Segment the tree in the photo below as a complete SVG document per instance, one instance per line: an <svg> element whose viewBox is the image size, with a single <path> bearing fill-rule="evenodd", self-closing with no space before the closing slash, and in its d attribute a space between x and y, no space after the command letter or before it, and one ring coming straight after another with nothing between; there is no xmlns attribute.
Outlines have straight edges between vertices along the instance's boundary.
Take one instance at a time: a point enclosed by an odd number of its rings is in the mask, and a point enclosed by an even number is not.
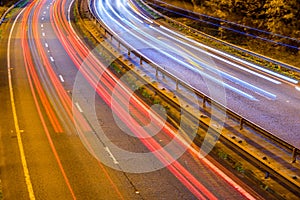
<svg viewBox="0 0 300 200"><path fill-rule="evenodd" d="M264 7L265 9L265 18L266 16L265 25L267 30L271 32L291 37L300 39L300 1L298 0L267 0L267 1ZM299 42L292 40L274 37L275 40L292 45L293 46L300 46Z"/></svg>
<svg viewBox="0 0 300 200"><path fill-rule="evenodd" d="M300 26L299 22L300 12L300 1L296 0L267 0L267 1L264 7L265 8L266 24L267 29L272 32L276 33L289 35L293 35L294 30L299 30Z"/></svg>
<svg viewBox="0 0 300 200"><path fill-rule="evenodd" d="M17 2L17 0L11 1L13 0L0 0L0 6L7 5L11 5L16 2Z"/></svg>

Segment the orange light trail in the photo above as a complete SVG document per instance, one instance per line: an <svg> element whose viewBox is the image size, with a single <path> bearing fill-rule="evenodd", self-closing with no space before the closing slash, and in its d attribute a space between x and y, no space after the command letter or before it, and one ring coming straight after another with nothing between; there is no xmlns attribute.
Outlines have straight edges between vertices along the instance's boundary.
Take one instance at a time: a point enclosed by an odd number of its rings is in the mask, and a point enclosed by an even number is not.
<svg viewBox="0 0 300 200"><path fill-rule="evenodd" d="M22 43L24 59L27 74L31 90L40 119L44 130L51 148L67 186L74 200L76 199L75 195L68 179L57 152L51 137L43 115L36 96L31 78L33 79L34 83L47 114L56 132L63 132L61 127L56 117L44 92L35 70L28 42L27 29L27 23L29 16L35 5L35 2L32 2L28 7L25 12L23 17L22 26ZM39 11L42 5L43 4L39 4L38 9Z"/></svg>
<svg viewBox="0 0 300 200"><path fill-rule="evenodd" d="M59 11L51 15L51 23L53 20L53 27L67 52L74 63L87 80L108 105L111 106L111 97L108 91L112 91L116 85L117 79L114 75L107 71L102 74L105 69L96 59L89 55L88 49L83 47L83 43L77 40L77 39L70 27L68 26L68 22L65 16L61 14L64 9L65 0L63 0L60 4L57 0L53 8ZM141 139L144 145L157 156L160 161L165 164L168 169L197 197L200 199L206 199L206 197L210 199L216 199L216 197L210 192L193 176L177 161L175 161L170 165L166 165L168 164L167 160L173 158L166 151L162 150L163 154L156 153L158 149L162 149L161 145L156 142L153 138L147 139ZM128 114L120 105L118 111L114 110L118 117L124 121L127 120L123 118ZM138 106L142 103L137 101L134 102L137 109L147 114L149 110L145 110L145 107ZM139 124L126 124L135 134L139 135L141 133L136 133L135 128ZM129 95L122 89L119 96L120 98L125 95ZM84 59L89 68L85 67L81 67L81 64ZM97 85L96 79L101 75L101 84ZM66 33L64 34L62 31L63 27ZM80 60L77 56L81 56ZM145 131L144 135L147 134Z"/></svg>
<svg viewBox="0 0 300 200"><path fill-rule="evenodd" d="M31 89L33 95L35 100L36 105L38 105L37 97L36 96L34 90L33 84L35 86L41 101L47 114L50 121L56 133L62 133L63 131L58 119L57 118L49 101L47 97L39 80L36 70L35 70L33 61L32 57L30 53L30 50L28 42L27 29L27 24L26 22L29 16L30 12L30 11L34 5L34 3L32 3L27 9L25 13L24 14L22 26L23 32L22 43L23 49L23 53L26 69L27 74Z"/></svg>
<svg viewBox="0 0 300 200"><path fill-rule="evenodd" d="M53 13L50 17L52 25L59 39L60 40L69 56L80 71L102 99L111 107L112 105L112 98L110 92L114 90L118 81L117 77L108 71L105 71L106 67L93 56L89 55L90 53L88 49L83 42L79 40L74 32L70 27L66 18L63 14L65 9L66 0L62 0L60 1L56 1L53 7L51 7L51 12ZM165 151L157 152L163 148L157 141L150 137L146 139L140 139L145 146L156 155L159 160L166 165L167 168L199 199L215 199L217 198L177 161L175 161L169 166L167 160L172 159L172 156ZM149 114L149 108L142 103L136 96L131 102L135 109L144 114ZM122 105L118 105L118 109L112 109L124 123L128 120L124 117L129 114L124 110ZM121 87L125 90L118 90L119 95L118 96L119 100L125 104L126 100L122 97L128 97L129 93L129 89L123 86ZM171 138L174 138L174 133L168 125L164 125L162 130ZM136 126L140 126L137 122L132 124L127 124L128 128L138 136L142 136L136 132ZM175 140L181 145L185 145L183 142L175 137ZM81 65L84 59L86 66L82 67ZM100 84L96 81L101 77ZM188 149L189 153L193 154L194 152ZM137 117L141 120L141 115ZM100 162L99 166L103 166ZM146 135L146 132L141 135Z"/></svg>

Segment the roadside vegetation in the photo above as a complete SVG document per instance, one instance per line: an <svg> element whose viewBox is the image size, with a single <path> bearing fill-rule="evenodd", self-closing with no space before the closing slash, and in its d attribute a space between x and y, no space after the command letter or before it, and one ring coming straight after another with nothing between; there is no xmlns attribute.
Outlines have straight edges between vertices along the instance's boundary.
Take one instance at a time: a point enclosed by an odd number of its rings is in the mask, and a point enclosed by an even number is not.
<svg viewBox="0 0 300 200"><path fill-rule="evenodd" d="M2 16L9 7L13 4L17 2L17 0L0 0L0 19Z"/></svg>
<svg viewBox="0 0 300 200"><path fill-rule="evenodd" d="M3 1L0 1L0 19L1 19L3 15L8 8L9 7L5 5L1 2ZM0 24L0 41L2 37L2 29Z"/></svg>
<svg viewBox="0 0 300 200"><path fill-rule="evenodd" d="M2 17L5 12L8 8L7 6L0 6L0 19Z"/></svg>
<svg viewBox="0 0 300 200"><path fill-rule="evenodd" d="M4 0L0 1L0 19L2 18L5 13L11 6L19 1L19 0L8 1ZM10 11L5 17L5 19L8 19L12 17L18 10L26 5L29 1L30 0L23 0L19 2L17 6L16 6L12 9ZM2 28L0 23L0 41L2 37L3 27Z"/></svg>
<svg viewBox="0 0 300 200"><path fill-rule="evenodd" d="M3 5L9 6L18 1L16 0L0 0L0 6L5 6Z"/></svg>

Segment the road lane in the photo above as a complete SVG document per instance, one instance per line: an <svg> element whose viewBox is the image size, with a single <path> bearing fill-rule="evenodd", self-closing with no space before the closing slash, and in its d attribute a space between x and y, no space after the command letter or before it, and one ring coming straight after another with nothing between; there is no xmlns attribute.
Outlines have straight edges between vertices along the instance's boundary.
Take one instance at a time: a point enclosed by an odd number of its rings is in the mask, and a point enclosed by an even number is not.
<svg viewBox="0 0 300 200"><path fill-rule="evenodd" d="M21 161L25 178L25 180L30 199L33 200L35 199L34 190L33 192L32 184L29 172L25 154L24 149L24 147L21 135L24 131L24 129L20 130L20 127L18 118L16 110L16 106L15 102L14 91L12 83L12 77L11 68L12 68L10 60L10 53L12 34L17 21L21 15L23 13L21 12L17 15L16 19L13 24L9 35L7 49L7 63L8 77L9 83L10 99L12 107L12 111L15 127L16 134L19 148Z"/></svg>
<svg viewBox="0 0 300 200"><path fill-rule="evenodd" d="M152 24L150 20L143 17L126 1L122 0L115 1L107 0L101 1L92 1L92 5L98 13L99 18L114 32L135 49L140 50L142 54L159 64L176 76L183 80L187 77L195 77L193 81L188 81L194 86L206 94L211 95L202 79L207 75L214 77L214 72L220 76L226 90L226 106L248 119L270 131L277 136L299 148L300 146L300 137L297 132L300 128L299 119L300 97L299 93L296 89L295 81L291 80L270 72L258 70L258 66L249 65L247 66L243 63L238 63L230 61L224 61L224 58L212 53L213 51L202 50L203 45L195 42L190 39L169 31L164 27Z"/></svg>
<svg viewBox="0 0 300 200"><path fill-rule="evenodd" d="M1 118L0 123L0 156L1 168L0 172L1 186L1 194L3 198L12 197L12 199L17 199L18 195L20 197L28 198L28 193L26 183L24 177L24 173L21 161L19 148L16 135L14 120L12 113L12 106L10 100L9 83L8 79L7 58L7 50L8 40L10 29L13 25L10 23L3 23L1 26L2 34L1 32L0 46L3 48L0 48L0 75L0 100L1 104L0 109L0 114ZM16 56L21 54L19 50L15 51ZM11 69L12 73L17 65L13 65ZM7 188L12 188L8 192ZM13 180L15 181L5 181L8 180ZM12 35L15 37L15 34ZM18 185L15 183L19 183Z"/></svg>
<svg viewBox="0 0 300 200"><path fill-rule="evenodd" d="M107 176L98 170L99 163L87 151L83 146L80 140L75 136L56 134L48 120L46 119L47 128L51 135L46 135L41 119L47 116L42 108L42 118L39 118L38 110L32 95L35 91L31 90L28 82L31 78L26 75L25 64L24 66L22 55L24 49L20 48L21 44L20 40L25 38L20 36L20 22L16 27L18 31L13 37L10 58L12 66L17 66L12 69L13 84L16 103L16 109L21 129L20 133L23 141L27 164L29 171L34 193L30 192L31 199L37 198L38 199L73 199L66 185L62 174L56 161L53 150L50 146L54 143L59 152L64 167L68 166L69 171L68 176L72 175L72 187L76 188L77 193L79 198L83 199L87 198L120 199L113 191L107 183ZM1 152L3 165L1 168L1 177L3 189L3 195L5 199L29 199L28 191L26 191L26 185L18 151L12 151L19 148L16 146L17 137L15 132L10 123L5 124L6 118L1 123ZM131 189L125 179L122 183L126 186L126 191ZM6 115L8 120L11 112L11 108L9 108ZM120 180L117 173L114 178ZM125 199L135 199L130 196Z"/></svg>
<svg viewBox="0 0 300 200"><path fill-rule="evenodd" d="M93 84L93 80L97 81L97 77L99 77L98 73L96 72L102 69L98 69L103 65L100 62L98 65L96 61L96 66L92 65L94 61L84 57L90 64L88 66L82 65L86 67L79 66L81 65L81 62L77 63L77 67L83 67L80 69L82 72L95 88L96 86L97 85ZM59 37L63 44L68 46L64 47L69 50L66 51L68 52L70 57L74 57L74 53L72 53L72 48L78 48L75 52L80 55L83 54L83 55L87 55L87 53L81 53L82 49L85 49L78 46L76 40L76 35L73 40L72 37L68 37L69 41L66 40L64 35L60 32L62 31L56 30L60 34ZM63 23L67 24L69 22L64 22L63 20L67 21L66 20L59 16L54 16L54 22L56 19L56 25L54 25L54 27L63 26L59 23ZM99 95L102 95L102 98L107 100L107 104L111 104L109 94L103 95L103 91L98 91L98 87L97 90ZM68 36L72 36L73 35L72 30L69 30ZM228 192L231 191L230 194L231 195L235 192L233 191L228 188ZM215 193L221 192L220 190L216 190ZM105 83L106 87L110 84L109 83ZM128 124L127 126L133 126L129 124ZM93 76L97 76L94 79ZM104 80L100 81L104 83ZM93 72L91 74L90 70L91 71ZM119 108L122 109L122 106ZM220 179L217 180L220 181ZM64 12L59 12L62 13ZM111 87L110 90L112 89Z"/></svg>
<svg viewBox="0 0 300 200"><path fill-rule="evenodd" d="M18 29L17 34L14 34L13 41L9 43L12 45L11 52L8 52L9 59L8 64L15 66L12 72L12 85L15 96L16 114L18 116L21 132L18 140L23 140L24 154L20 159L22 160L26 159L27 166L29 172L25 172L21 177L25 176L26 184L28 188L28 194L26 195L19 192L12 187L4 187L4 196L8 199L28 199L26 198L34 199L37 195L33 191L30 183L33 182L32 186L39 188L43 186L38 182L46 179L50 183L53 181L51 185L56 192L51 195L45 191L44 195L50 198L56 198L62 196L60 191L64 191L65 187L61 184L62 180L60 180L60 171L55 168L55 165L51 167L53 161L51 158L51 150L49 152L47 139L39 133L43 133L43 128L37 112L35 102L33 98L26 74L25 66L22 60L22 55L19 47L21 44L20 29ZM2 181L8 186L13 184L21 188L23 181L18 181L20 177L16 176ZM45 169L51 170L49 172L40 174L37 176L31 170L39 172ZM13 166L18 166L18 162L17 162L10 166L8 161L4 166L9 168ZM38 163L46 165L40 170ZM4 144L5 148L9 148L9 144ZM17 24L19 28L21 24ZM13 135L19 134L17 132ZM36 141L40 141L37 144ZM28 174L30 174L30 179L28 175Z"/></svg>
<svg viewBox="0 0 300 200"><path fill-rule="evenodd" d="M90 199L97 194L99 194L96 196L113 199L124 199L123 194L118 193L118 189L114 186L111 188L112 184L106 184L102 182L99 186L99 180L110 180L110 176L107 172L107 169L103 168L101 172L97 166L100 164L87 151L83 146L78 145L79 139L76 137L70 137L70 135L76 135L74 131L66 133L68 134L50 135L47 127L44 127L47 139L48 139L49 145L54 155L64 181L61 181L61 185L64 182L69 191L64 193L65 196L69 194L72 199L79 198L86 198ZM36 31L36 27L32 26L33 38L30 38L30 32L29 35L29 40L33 40L35 44L31 43L31 47L35 47L39 50L38 54L32 54L36 55L35 60L39 59L40 56L41 61L35 63L37 69L42 66L45 67L48 72L48 77L44 72L44 82L50 84L54 83L55 90L51 90L58 93L58 97L61 98L60 95L67 94L57 88L55 76L49 68L49 61L41 51L39 37ZM35 22L40 8L43 4L42 3L37 5L36 9L33 12L31 21ZM62 139L63 143L61 144L57 139L58 135L67 137ZM112 189L117 192L113 193L104 193L105 190L109 190ZM27 51L26 43L23 42L24 51ZM93 176L84 176L86 173L95 175ZM68 106L64 105L62 108L66 110ZM47 95L52 95L46 89ZM25 57L27 61L31 58L29 57ZM48 183L46 182L42 182L41 185ZM46 194L43 193L43 196L47 198ZM68 118L72 120L73 115ZM27 30L23 32L27 35ZM89 163L89 165L84 165L84 163ZM53 190L48 190L49 192L53 192ZM31 23L36 25L38 23ZM73 148L75 144L76 148ZM80 156L76 155L80 153ZM64 197L59 197L65 199Z"/></svg>

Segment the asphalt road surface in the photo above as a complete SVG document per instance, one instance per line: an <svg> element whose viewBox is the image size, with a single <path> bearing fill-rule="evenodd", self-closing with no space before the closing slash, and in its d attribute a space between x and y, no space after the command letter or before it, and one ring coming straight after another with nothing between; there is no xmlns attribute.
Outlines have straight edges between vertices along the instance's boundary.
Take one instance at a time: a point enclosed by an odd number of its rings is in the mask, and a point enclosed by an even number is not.
<svg viewBox="0 0 300 200"><path fill-rule="evenodd" d="M152 20L142 14L136 9L134 9L130 1L122 0L115 1L109 0L101 0L97 1L92 1L91 6L101 21L124 42L140 52L145 57L153 62L158 64L174 75L247 119L262 127L283 140L299 148L300 146L300 136L298 132L300 129L300 117L299 113L300 105L300 89L298 81L289 78L275 73L244 61L234 59L225 54L220 56L218 52L210 48L200 44L184 36L169 30L166 27L155 24ZM223 88L223 93L214 88L219 87Z"/></svg>
<svg viewBox="0 0 300 200"><path fill-rule="evenodd" d="M170 148L167 152L162 147L171 141L172 137L168 134L173 131L165 124L156 136L145 139L131 136L121 129L115 119L116 115L134 134L137 130L122 117L126 115L122 106L117 107L119 112L116 114L111 111L110 104L99 94L106 94L106 90L114 84L112 75L107 75L102 81L103 89L91 100L87 91L94 90L92 79L95 75L82 76L79 94L87 103L95 103L93 112L97 113L97 120L110 141L105 141L95 137L93 123L88 117L90 112L76 102L72 102L73 88L79 73L76 63L84 63L75 43L69 44L73 37L77 37L68 32L68 23L61 17L70 15L69 6L73 1L58 1L43 0L38 2L30 2L16 17L5 24L1 46L1 75L0 79L1 125L0 129L1 143L1 182L4 199L238 199L253 198L242 187L205 159L199 159L198 155L188 147L179 158L167 163L172 157L169 152L178 150ZM152 160L150 164L161 163L163 167L147 171L149 163L142 160L132 169L139 169L138 172L121 170L135 157L122 157L108 146L112 142L128 152L149 153ZM142 103L133 98L132 106L141 123L149 118L141 115L146 110ZM96 153L110 160L111 165L105 165ZM128 94L122 90L118 90L120 103L124 102L122 98ZM77 57L70 56L73 47L78 52ZM86 70L99 69L99 65L91 65ZM179 139L176 144L179 150L184 145ZM93 152L93 144L99 152ZM158 154L157 149L163 149ZM96 140L89 140L89 136Z"/></svg>

